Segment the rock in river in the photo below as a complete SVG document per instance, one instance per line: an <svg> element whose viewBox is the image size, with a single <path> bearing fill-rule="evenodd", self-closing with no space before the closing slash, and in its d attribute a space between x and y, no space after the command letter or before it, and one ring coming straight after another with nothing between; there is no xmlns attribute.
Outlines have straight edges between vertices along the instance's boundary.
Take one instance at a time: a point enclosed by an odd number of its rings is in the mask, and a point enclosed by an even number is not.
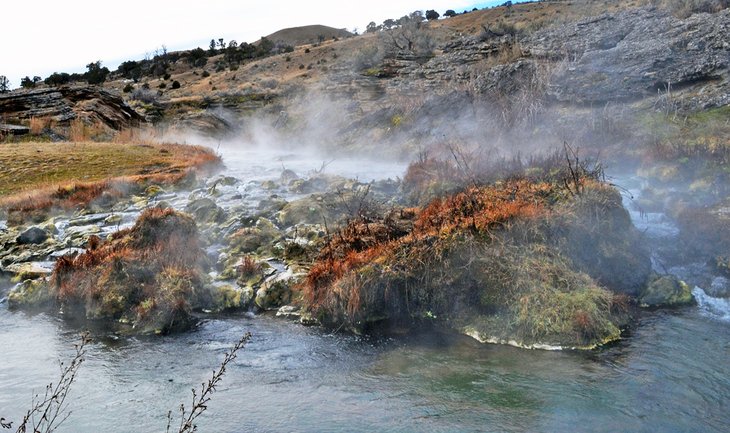
<svg viewBox="0 0 730 433"><path fill-rule="evenodd" d="M22 244L40 244L44 242L48 239L49 235L46 231L38 227L33 226L29 228L20 234L16 239L17 243Z"/></svg>

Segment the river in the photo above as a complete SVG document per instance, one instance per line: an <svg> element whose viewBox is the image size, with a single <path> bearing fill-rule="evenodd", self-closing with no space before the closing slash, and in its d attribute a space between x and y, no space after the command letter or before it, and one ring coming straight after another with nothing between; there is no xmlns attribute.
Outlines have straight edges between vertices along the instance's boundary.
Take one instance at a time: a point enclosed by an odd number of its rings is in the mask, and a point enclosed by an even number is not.
<svg viewBox="0 0 730 433"><path fill-rule="evenodd" d="M266 315L241 314L204 318L194 331L173 336L128 338L91 330L94 338L70 395L71 415L57 432L164 432L170 409L175 420L180 403L190 404L190 388L199 386L222 360L224 352L246 331L254 337L233 362L198 425L200 432L461 432L546 431L723 432L730 426L730 309L724 300L707 297L698 287L700 306L671 311L647 312L621 342L589 352L523 350L504 346L480 344L470 338L431 332L394 338L361 338L303 326ZM32 392L42 392L45 385L59 376L58 360L69 358L82 327L54 316L9 311L3 302L0 307L0 416L18 421L30 405ZM249 181L277 177L283 165L296 171L320 167L313 160L303 160L293 155L239 153L224 155L229 174ZM396 164L381 164L375 172L358 162L334 161L327 170L354 173L363 181L403 173ZM632 216L654 243L671 242L672 228L660 215L644 215L632 209ZM254 183L242 184L252 196ZM10 288L7 283L1 288L0 297ZM254 160L267 162L255 166L247 162Z"/></svg>

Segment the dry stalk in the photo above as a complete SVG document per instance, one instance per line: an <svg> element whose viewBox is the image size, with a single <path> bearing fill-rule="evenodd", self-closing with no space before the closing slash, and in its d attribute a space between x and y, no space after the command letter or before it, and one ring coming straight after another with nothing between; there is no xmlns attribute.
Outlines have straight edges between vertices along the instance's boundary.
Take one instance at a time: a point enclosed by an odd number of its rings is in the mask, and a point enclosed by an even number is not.
<svg viewBox="0 0 730 433"><path fill-rule="evenodd" d="M194 421L207 409L207 405L226 371L227 365L236 359L238 351L245 347L251 338L251 334L247 332L241 338L225 355L224 359L218 369L214 371L212 377L208 381L201 384L200 395L194 387L192 390L192 400L190 410L186 409L184 403L179 406L180 415L180 423L178 433L191 433L197 431L197 426ZM168 411L166 433L170 433L172 421L172 411Z"/></svg>
<svg viewBox="0 0 730 433"><path fill-rule="evenodd" d="M51 383L47 386L42 400L37 393L32 400L32 408L27 412L15 433L25 433L29 431L35 433L49 433L55 431L70 415L66 401L71 385L75 381L79 368L84 361L85 347L91 340L87 331L81 335L81 341L73 346L76 352L68 365L60 362L61 372L60 380L55 384Z"/></svg>

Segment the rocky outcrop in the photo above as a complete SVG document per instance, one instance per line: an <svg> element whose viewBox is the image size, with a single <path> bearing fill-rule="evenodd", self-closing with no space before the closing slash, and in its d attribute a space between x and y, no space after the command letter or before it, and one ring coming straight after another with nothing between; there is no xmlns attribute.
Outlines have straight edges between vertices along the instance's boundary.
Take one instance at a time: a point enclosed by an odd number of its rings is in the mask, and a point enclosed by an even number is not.
<svg viewBox="0 0 730 433"><path fill-rule="evenodd" d="M531 56L563 61L565 66L553 78L549 94L559 101L584 104L629 101L691 86L707 87L694 102L697 109L730 104L727 81L730 64L730 9L713 14L695 14L683 20L654 8L641 8L593 17L577 22L554 27L538 32L523 44Z"/></svg>
<svg viewBox="0 0 730 433"><path fill-rule="evenodd" d="M0 137L10 134L17 135L24 135L30 133L30 128L26 126L20 125L16 125L0 123Z"/></svg>
<svg viewBox="0 0 730 433"><path fill-rule="evenodd" d="M646 286L642 291L638 299L640 306L646 308L669 307L677 307L686 305L690 305L695 303L690 287L684 282L671 275L657 277Z"/></svg>
<svg viewBox="0 0 730 433"><path fill-rule="evenodd" d="M34 118L49 118L56 122L63 124L75 119L93 122L100 122L113 129L119 129L144 122L144 118L124 102L120 97L100 88L88 86L48 88L29 90L22 90L0 95L0 114L5 118L23 120Z"/></svg>
<svg viewBox="0 0 730 433"><path fill-rule="evenodd" d="M730 104L730 9L713 14L696 14L682 20L655 7L634 8L549 27L531 34L514 37L508 35L491 38L464 36L444 44L429 59L402 57L387 59L379 66L365 71L354 71L335 66L331 68L324 90L354 102L366 115L375 113L383 106L382 101L436 96L447 101L450 94L465 91L490 105L499 104L502 97L509 103L522 99L534 102L541 99L562 104L583 105L631 102L668 93L674 98L672 102L689 111ZM454 116L450 106L441 111L451 120Z"/></svg>

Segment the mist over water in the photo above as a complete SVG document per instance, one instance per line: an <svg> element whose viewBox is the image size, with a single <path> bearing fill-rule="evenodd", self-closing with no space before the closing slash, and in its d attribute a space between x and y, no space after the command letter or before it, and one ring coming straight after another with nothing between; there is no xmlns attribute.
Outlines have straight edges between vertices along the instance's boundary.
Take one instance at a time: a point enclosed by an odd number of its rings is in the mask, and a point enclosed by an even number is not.
<svg viewBox="0 0 730 433"><path fill-rule="evenodd" d="M625 431L650 432L723 431L730 422L727 408L730 385L730 335L727 331L728 305L695 289L699 307L646 314L622 341L594 352L555 352L522 350L496 345L483 345L465 337L432 333L389 339L363 339L263 316L236 315L206 318L190 333L161 337L120 338L98 330L72 391L71 416L58 432L158 432L164 429L168 410L175 415L181 401L189 405L190 389L205 380L229 347L246 331L255 336L230 368L199 424L200 431L313 432L368 431L414 432L495 431L563 431L576 429L603 432ZM5 303L0 304L0 345L2 349L0 415L18 420L29 405L31 389L37 392L58 375L58 359L68 359L81 327L60 318L9 311ZM223 173L243 180L237 187L252 201L269 194L259 190L261 181L277 179L285 167L302 175L324 168L324 173L355 177L364 182L403 175L404 162L335 155L304 148L231 140L207 143L222 155L226 167ZM641 179L616 177L616 183L626 186L625 203L635 223L655 246L665 247L676 239L676 229L665 215L641 213L634 203L641 191ZM4 283L3 295L11 285Z"/></svg>
<svg viewBox="0 0 730 433"><path fill-rule="evenodd" d="M718 282L702 262L668 266L666 256L677 248L678 227L664 211L646 212L636 202L649 182L621 169L640 162L612 154L607 175L624 190L624 205L652 248L654 271L675 274L691 283L698 306L673 311L647 312L620 342L588 353L532 351L478 343L466 337L433 333L388 339L365 339L302 326L265 315L236 314L222 317L203 316L198 328L188 333L161 337L118 337L101 330L92 330L94 341L72 391L71 416L58 432L158 432L164 429L168 410L175 420L180 402L190 403L190 389L208 378L227 350L246 331L255 336L230 368L199 423L201 432L339 432L343 431L442 432L563 431L722 432L730 425L730 362L730 302L710 296L705 289ZM354 178L361 182L402 178L408 165L421 151L450 160L457 150L462 159L477 166L480 158L496 160L550 153L567 141L579 148L583 140L597 134L594 128L569 127L558 108L529 125L529 133L500 127L495 107L465 107L459 102L438 104L438 99L423 105L402 129L375 133L364 126L350 135L345 149L337 148L338 133L347 123L348 103L309 95L286 115L299 126L285 132L275 127L279 117L253 119L225 139L211 139L187 132L169 135L170 140L207 145L221 155L226 168L219 174L240 180L216 201L224 209L242 203L249 208L275 193L290 201L302 194L262 189L261 182L278 180L285 169L302 176L318 173ZM9 311L5 302L0 303L0 415L18 421L28 408L32 395L58 376L58 359L68 359L81 327L62 318ZM165 199L177 207L185 207L188 191ZM0 288L0 298L5 296L11 284L5 281ZM386 109L381 117L395 119Z"/></svg>

